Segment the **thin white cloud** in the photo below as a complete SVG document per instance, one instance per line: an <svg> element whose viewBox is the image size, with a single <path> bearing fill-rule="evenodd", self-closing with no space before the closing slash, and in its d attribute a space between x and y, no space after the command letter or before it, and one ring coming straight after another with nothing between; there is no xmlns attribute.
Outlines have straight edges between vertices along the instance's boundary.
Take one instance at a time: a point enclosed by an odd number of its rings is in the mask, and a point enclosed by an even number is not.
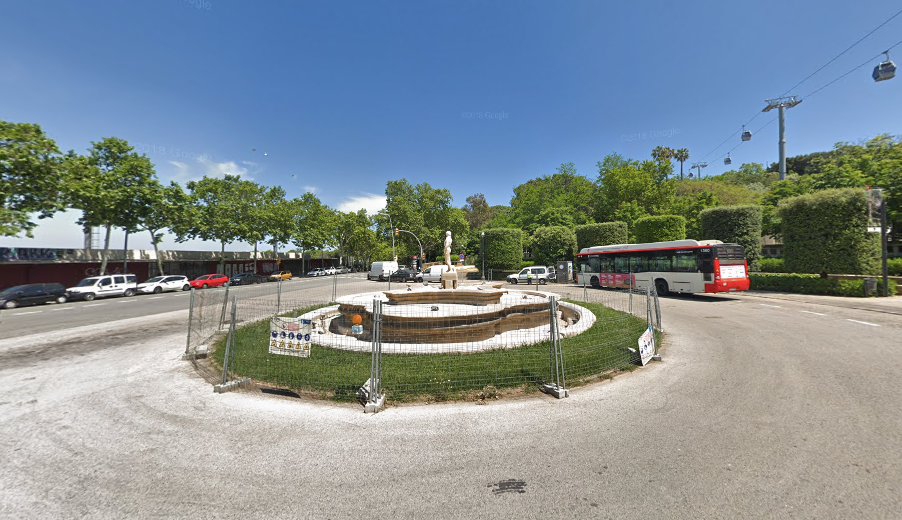
<svg viewBox="0 0 902 520"><path fill-rule="evenodd" d="M247 161L242 161L242 164L248 167L240 166L233 161L219 162L212 161L206 156L201 156L189 163L178 161L169 161L167 162L175 168L175 173L171 176L171 180L183 184L189 181L197 181L204 177L217 178L224 178L225 175L240 175L243 179L252 180L254 174L260 171L258 164Z"/></svg>
<svg viewBox="0 0 902 520"><path fill-rule="evenodd" d="M364 195L349 198L339 204L337 209L343 212L356 212L361 209L365 209L369 215L373 215L386 207L386 196L382 195L365 193Z"/></svg>
<svg viewBox="0 0 902 520"><path fill-rule="evenodd" d="M319 192L319 188L315 186L302 186L301 188L306 192L310 193L315 194Z"/></svg>

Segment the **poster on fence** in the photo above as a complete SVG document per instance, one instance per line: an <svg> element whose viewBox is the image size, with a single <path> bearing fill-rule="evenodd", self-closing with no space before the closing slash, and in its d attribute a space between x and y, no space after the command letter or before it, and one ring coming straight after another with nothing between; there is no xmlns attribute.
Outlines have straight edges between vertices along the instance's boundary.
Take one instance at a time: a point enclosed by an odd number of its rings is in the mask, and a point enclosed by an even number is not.
<svg viewBox="0 0 902 520"><path fill-rule="evenodd" d="M269 353L301 357L310 357L311 320L298 318L275 317L271 319L269 345Z"/></svg>
<svg viewBox="0 0 902 520"><path fill-rule="evenodd" d="M649 326L647 330L640 336L638 343L641 365L644 366L651 360L655 353L654 336L652 326Z"/></svg>

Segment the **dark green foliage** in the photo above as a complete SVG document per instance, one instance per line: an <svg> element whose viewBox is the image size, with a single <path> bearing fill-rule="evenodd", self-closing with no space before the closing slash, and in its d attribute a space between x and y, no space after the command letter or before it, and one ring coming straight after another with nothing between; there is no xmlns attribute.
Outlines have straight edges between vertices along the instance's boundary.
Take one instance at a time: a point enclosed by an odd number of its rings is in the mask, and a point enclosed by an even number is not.
<svg viewBox="0 0 902 520"><path fill-rule="evenodd" d="M814 274L784 274L762 273L750 273L751 290L764 290L803 294L813 294L839 296L864 296L864 281L860 279L837 279L823 278ZM896 294L897 284L894 280L889 280L889 294Z"/></svg>
<svg viewBox="0 0 902 520"><path fill-rule="evenodd" d="M762 258L758 260L757 272L766 273L784 273L785 271L784 263L782 258Z"/></svg>
<svg viewBox="0 0 902 520"><path fill-rule="evenodd" d="M699 213L701 236L703 240L714 239L729 243L736 243L744 247L750 270L757 270L759 260L761 256L762 207L755 205L747 205L743 206L728 206L705 209Z"/></svg>
<svg viewBox="0 0 902 520"><path fill-rule="evenodd" d="M570 228L561 226L550 226L548 227L540 227L535 230L532 237L532 253L537 265L552 265L559 260L572 260L576 252L576 235Z"/></svg>
<svg viewBox="0 0 902 520"><path fill-rule="evenodd" d="M902 258L888 258L888 276L902 276ZM882 265L880 265L875 273L879 273L882 274Z"/></svg>
<svg viewBox="0 0 902 520"><path fill-rule="evenodd" d="M576 245L577 252L585 248L599 246L622 244L628 243L628 237L627 226L625 222L616 221L593 224L579 225L575 227Z"/></svg>
<svg viewBox="0 0 902 520"><path fill-rule="evenodd" d="M645 217L636 220L634 227L634 234L636 243L662 242L666 241L681 240L686 238L686 218L676 215L661 215Z"/></svg>
<svg viewBox="0 0 902 520"><path fill-rule="evenodd" d="M523 234L521 230L512 228L496 228L485 230L485 236L484 240L485 248L485 268L500 269L518 269L523 259Z"/></svg>
<svg viewBox="0 0 902 520"><path fill-rule="evenodd" d="M864 189L847 188L826 190L785 200L778 205L777 212L781 222L783 241L783 257L786 270L794 273L837 274L863 274L877 272L879 259L879 238L877 233L867 233L867 201Z"/></svg>

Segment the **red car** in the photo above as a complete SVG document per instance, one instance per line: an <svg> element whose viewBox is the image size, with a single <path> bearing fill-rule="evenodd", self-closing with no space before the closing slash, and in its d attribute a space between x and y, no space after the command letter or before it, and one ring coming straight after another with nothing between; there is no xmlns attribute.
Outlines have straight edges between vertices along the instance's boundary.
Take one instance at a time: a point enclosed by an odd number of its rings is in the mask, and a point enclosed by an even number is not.
<svg viewBox="0 0 902 520"><path fill-rule="evenodd" d="M198 288L205 289L211 287L218 287L227 285L229 281L228 277L222 274L207 274L190 281L189 283L192 288Z"/></svg>

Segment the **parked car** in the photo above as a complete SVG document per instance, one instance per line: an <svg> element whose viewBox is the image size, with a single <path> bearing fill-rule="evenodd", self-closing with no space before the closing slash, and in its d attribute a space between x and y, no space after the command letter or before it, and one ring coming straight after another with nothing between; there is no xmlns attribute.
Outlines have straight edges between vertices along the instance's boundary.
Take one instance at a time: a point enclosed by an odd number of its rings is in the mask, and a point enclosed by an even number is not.
<svg viewBox="0 0 902 520"><path fill-rule="evenodd" d="M214 287L226 286L229 282L229 278L222 274L207 274L190 281L189 283L192 288L197 288L204 289Z"/></svg>
<svg viewBox="0 0 902 520"><path fill-rule="evenodd" d="M147 280L137 285L137 291L140 293L151 293L158 294L165 291L181 291L190 289L190 285L186 276L178 275L171 275L167 276L158 276Z"/></svg>
<svg viewBox="0 0 902 520"><path fill-rule="evenodd" d="M417 282L417 275L419 274L416 270L412 269L399 269L399 270L389 275L389 280L393 282Z"/></svg>
<svg viewBox="0 0 902 520"><path fill-rule="evenodd" d="M287 280L291 279L292 275L291 271L280 271L272 273L269 277L269 281L280 281Z"/></svg>
<svg viewBox="0 0 902 520"><path fill-rule="evenodd" d="M421 273L417 275L417 282L441 282L441 275L447 271L448 269L447 265L441 264L439 265L433 265L428 267Z"/></svg>
<svg viewBox="0 0 902 520"><path fill-rule="evenodd" d="M331 266L324 268L325 275L333 275L337 274L337 271L335 267L332 267Z"/></svg>
<svg viewBox="0 0 902 520"><path fill-rule="evenodd" d="M398 271L399 267L396 261L381 261L377 262L373 262L367 276L367 280L374 280L385 281L391 273Z"/></svg>
<svg viewBox="0 0 902 520"><path fill-rule="evenodd" d="M247 285L267 282L268 278L264 276L249 272L244 272L233 275L230 279L228 284L233 285Z"/></svg>
<svg viewBox="0 0 902 520"><path fill-rule="evenodd" d="M337 274L346 274L352 272L350 268L347 266L342 266L344 265L337 267Z"/></svg>
<svg viewBox="0 0 902 520"><path fill-rule="evenodd" d="M553 271L549 268L544 266L531 266L521 270L519 273L510 275L507 278L507 282L512 284L523 283L531 283L546 284L549 278L549 275L553 275Z"/></svg>
<svg viewBox="0 0 902 520"><path fill-rule="evenodd" d="M0 308L11 309L21 306L34 305L53 302L60 303L64 303L68 300L66 294L66 289L62 284L56 283L34 283L14 286L6 289L0 292Z"/></svg>
<svg viewBox="0 0 902 520"><path fill-rule="evenodd" d="M309 277L324 276L326 275L325 271L321 268L317 267L318 268L314 268L307 273L308 278Z"/></svg>
<svg viewBox="0 0 902 520"><path fill-rule="evenodd" d="M137 277L133 274L117 274L113 275L109 275L90 277L81 280L77 285L67 288L66 295L68 299L91 301L99 297L122 296L130 297L136 294L137 290Z"/></svg>

